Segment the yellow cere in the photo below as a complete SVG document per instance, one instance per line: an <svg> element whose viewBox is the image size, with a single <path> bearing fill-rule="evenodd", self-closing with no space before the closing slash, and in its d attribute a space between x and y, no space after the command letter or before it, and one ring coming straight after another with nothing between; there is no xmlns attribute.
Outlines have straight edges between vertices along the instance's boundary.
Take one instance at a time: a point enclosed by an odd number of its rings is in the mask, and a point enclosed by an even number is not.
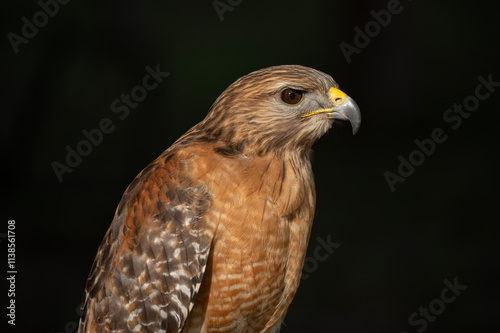
<svg viewBox="0 0 500 333"><path fill-rule="evenodd" d="M332 87L330 89L330 93L332 100L337 106L341 104L345 101L346 97L346 94L342 91L336 88Z"/></svg>
<svg viewBox="0 0 500 333"><path fill-rule="evenodd" d="M344 102L346 98L346 94L337 88L331 87L330 90L330 96L336 107ZM330 108L328 109L323 109L317 110L301 115L301 117L307 117L315 115L321 113L328 113L332 112L334 108Z"/></svg>

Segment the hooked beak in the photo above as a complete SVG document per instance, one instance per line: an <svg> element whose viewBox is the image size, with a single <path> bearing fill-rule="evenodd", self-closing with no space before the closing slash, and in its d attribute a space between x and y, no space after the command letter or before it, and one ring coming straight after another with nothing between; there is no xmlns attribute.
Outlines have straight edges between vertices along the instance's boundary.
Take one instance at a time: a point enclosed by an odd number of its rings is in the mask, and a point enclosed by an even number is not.
<svg viewBox="0 0 500 333"><path fill-rule="evenodd" d="M361 121L361 115L359 107L353 99L337 88L331 87L330 90L330 96L335 106L332 108L319 110L307 113L302 115L301 117L308 117L320 113L326 113L330 118L340 120L348 120L351 124L353 135L357 133L359 129Z"/></svg>
<svg viewBox="0 0 500 333"><path fill-rule="evenodd" d="M359 129L361 121L361 115L359 107L353 99L340 90L332 87L330 90L331 97L336 105L332 110L330 114L332 118L340 120L346 120L350 122L352 127L353 135L355 135Z"/></svg>

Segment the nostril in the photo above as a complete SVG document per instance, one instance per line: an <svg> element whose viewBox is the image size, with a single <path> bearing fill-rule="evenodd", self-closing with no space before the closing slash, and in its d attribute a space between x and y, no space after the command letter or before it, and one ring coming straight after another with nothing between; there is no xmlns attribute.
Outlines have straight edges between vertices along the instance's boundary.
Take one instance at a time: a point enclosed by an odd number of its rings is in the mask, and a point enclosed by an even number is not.
<svg viewBox="0 0 500 333"><path fill-rule="evenodd" d="M335 102L339 104L342 103L343 99L339 97L337 97L336 99L335 97Z"/></svg>

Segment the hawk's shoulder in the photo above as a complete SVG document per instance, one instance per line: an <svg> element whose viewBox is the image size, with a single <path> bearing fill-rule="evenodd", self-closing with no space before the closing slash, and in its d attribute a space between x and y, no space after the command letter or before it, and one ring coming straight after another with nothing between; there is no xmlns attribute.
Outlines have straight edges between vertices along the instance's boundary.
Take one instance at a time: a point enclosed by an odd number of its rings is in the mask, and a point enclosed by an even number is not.
<svg viewBox="0 0 500 333"><path fill-rule="evenodd" d="M132 330L147 326L150 331L180 332L193 305L194 299L202 281L214 232L214 225L206 222L204 218L205 212L211 203L211 195L206 185L196 180L199 166L192 168L193 163L185 159L191 154L195 154L201 149L185 148L166 152L142 171L128 187L121 200L112 223L101 244L87 283L83 313L80 325L80 332L94 332L113 330Z"/></svg>

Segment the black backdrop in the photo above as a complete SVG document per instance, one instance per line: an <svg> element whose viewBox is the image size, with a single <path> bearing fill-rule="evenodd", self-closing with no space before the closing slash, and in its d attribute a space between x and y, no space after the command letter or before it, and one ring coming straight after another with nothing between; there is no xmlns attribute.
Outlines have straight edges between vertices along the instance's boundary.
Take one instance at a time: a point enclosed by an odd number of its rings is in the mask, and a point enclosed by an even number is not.
<svg viewBox="0 0 500 333"><path fill-rule="evenodd" d="M495 272L498 260L498 157L497 138L500 86L479 87L483 79L500 82L497 11L490 2L468 1L439 2L419 1L292 1L232 0L187 2L175 1L75 1L46 7L52 16L38 13L44 6L34 1L2 3L2 142L2 253L7 253L7 220L15 219L16 245L16 325L12 331L75 332L84 285L98 246L112 218L123 191L135 175L195 123L201 120L216 97L235 79L258 68L281 64L303 64L329 73L359 105L364 118L359 133L353 137L348 124L333 129L314 145L314 166L318 201L306 266L307 273L290 308L282 332L472 332L499 329L499 279ZM84 151L88 156L73 161L72 173L65 172L60 182L53 169L54 161L65 164L66 146ZM141 86L148 67L170 73L145 96ZM129 108L114 114L112 102L131 92L141 101ZM85 147L83 130L97 129L104 118L109 133L94 136L97 144ZM454 296L444 280L464 286ZM433 145L428 142L436 128L441 134ZM320 244L333 242L328 253ZM418 166L397 166L410 160ZM4 289L4 310L10 300ZM461 114L452 110L465 103ZM390 174L394 192L385 177ZM420 150L415 140L427 144ZM357 32L368 29L368 37Z"/></svg>

